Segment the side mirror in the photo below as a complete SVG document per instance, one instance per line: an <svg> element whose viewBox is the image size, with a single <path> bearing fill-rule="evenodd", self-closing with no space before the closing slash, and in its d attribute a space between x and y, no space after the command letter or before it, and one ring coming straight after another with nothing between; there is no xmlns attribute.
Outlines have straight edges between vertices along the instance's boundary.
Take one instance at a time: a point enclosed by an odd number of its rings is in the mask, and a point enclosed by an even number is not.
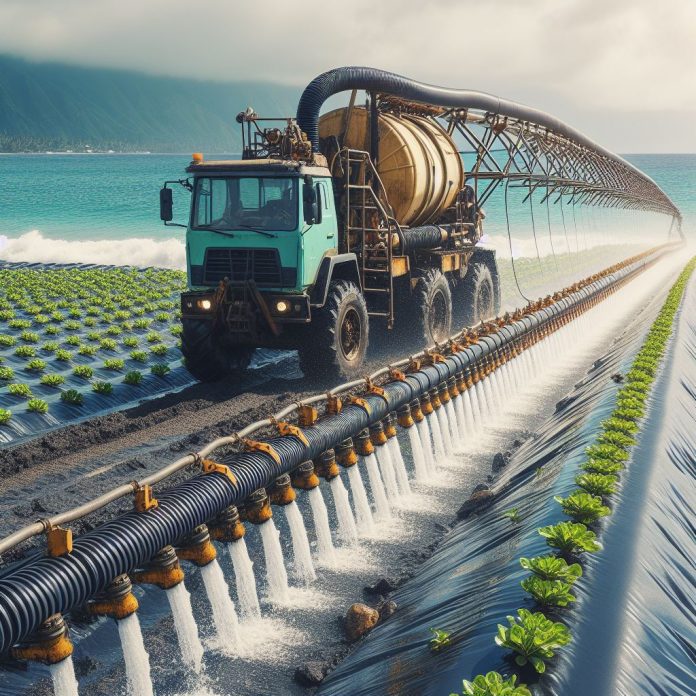
<svg viewBox="0 0 696 696"><path fill-rule="evenodd" d="M171 222L173 218L173 200L172 189L165 187L160 190L160 219L165 222Z"/></svg>
<svg viewBox="0 0 696 696"><path fill-rule="evenodd" d="M304 178L303 193L303 200L304 220L306 224L313 225L318 218L317 196L312 177L308 175Z"/></svg>

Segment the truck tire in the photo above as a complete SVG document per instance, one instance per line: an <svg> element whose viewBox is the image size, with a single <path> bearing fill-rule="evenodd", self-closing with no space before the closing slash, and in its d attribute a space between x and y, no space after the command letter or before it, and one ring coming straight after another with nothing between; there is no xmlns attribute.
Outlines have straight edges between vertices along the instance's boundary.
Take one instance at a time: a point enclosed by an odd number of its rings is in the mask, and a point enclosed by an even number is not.
<svg viewBox="0 0 696 696"><path fill-rule="evenodd" d="M181 348L187 370L198 380L206 382L218 381L239 373L246 369L250 363L254 352L254 348L242 346L225 346L215 337L211 320L207 321L192 319L183 319L182 323Z"/></svg>
<svg viewBox="0 0 696 696"><path fill-rule="evenodd" d="M489 265L480 261L476 261L470 267L463 281L459 286L456 293L457 303L457 317L463 325L469 327L494 316L498 310L494 279Z"/></svg>
<svg viewBox="0 0 696 696"><path fill-rule="evenodd" d="M452 324L452 296L448 281L442 272L438 269L429 269L418 281L413 293L413 305L415 309L416 334L419 341L424 341L427 346L443 342L450 337Z"/></svg>
<svg viewBox="0 0 696 696"><path fill-rule="evenodd" d="M363 294L355 283L345 280L335 280L330 282L327 298L323 307L313 312L312 322L307 328L298 348L300 366L306 377L318 376L323 379L351 378L360 374L367 350L369 338L369 319Z"/></svg>

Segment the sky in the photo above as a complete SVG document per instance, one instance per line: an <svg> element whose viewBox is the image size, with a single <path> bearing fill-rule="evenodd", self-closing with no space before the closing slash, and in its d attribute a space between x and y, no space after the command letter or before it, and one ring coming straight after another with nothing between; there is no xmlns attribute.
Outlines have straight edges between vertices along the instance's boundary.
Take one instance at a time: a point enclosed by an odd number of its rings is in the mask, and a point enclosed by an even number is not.
<svg viewBox="0 0 696 696"><path fill-rule="evenodd" d="M86 66L124 68L156 74L202 79L268 81L301 86L323 71L342 65L370 65L443 86L482 90L546 110L617 152L696 152L696 0L342 0L265 0L261 2L223 0L0 0L0 51L32 60L55 61Z"/></svg>

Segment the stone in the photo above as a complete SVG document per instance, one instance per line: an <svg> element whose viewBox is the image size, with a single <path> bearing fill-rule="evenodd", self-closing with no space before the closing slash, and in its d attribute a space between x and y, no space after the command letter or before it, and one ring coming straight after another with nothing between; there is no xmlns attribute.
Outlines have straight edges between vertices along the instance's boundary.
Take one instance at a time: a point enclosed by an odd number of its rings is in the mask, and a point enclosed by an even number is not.
<svg viewBox="0 0 696 696"><path fill-rule="evenodd" d="M471 494L476 493L483 491L490 490L490 486L488 484L480 483L475 486Z"/></svg>
<svg viewBox="0 0 696 696"><path fill-rule="evenodd" d="M494 455L492 466L492 469L494 473L501 471L508 464L504 456L500 451Z"/></svg>
<svg viewBox="0 0 696 696"><path fill-rule="evenodd" d="M377 610L379 614L379 622L381 623L388 619L396 612L397 606L396 602L392 600L386 600L377 605Z"/></svg>
<svg viewBox="0 0 696 696"><path fill-rule="evenodd" d="M294 675L296 681L303 686L315 686L321 683L328 672L328 666L326 662L313 661L309 661L296 668Z"/></svg>
<svg viewBox="0 0 696 696"><path fill-rule="evenodd" d="M345 619L344 628L347 639L351 642L354 642L370 631L379 622L379 612L375 609L361 603L354 603L348 610Z"/></svg>
<svg viewBox="0 0 696 696"><path fill-rule="evenodd" d="M490 490L482 490L472 494L468 500L461 506L457 512L458 519L465 519L474 513L478 513L493 503L495 499L494 493Z"/></svg>
<svg viewBox="0 0 696 696"><path fill-rule="evenodd" d="M368 594L385 595L395 590L399 584L399 580L392 578L384 577L371 586L366 586L364 589Z"/></svg>

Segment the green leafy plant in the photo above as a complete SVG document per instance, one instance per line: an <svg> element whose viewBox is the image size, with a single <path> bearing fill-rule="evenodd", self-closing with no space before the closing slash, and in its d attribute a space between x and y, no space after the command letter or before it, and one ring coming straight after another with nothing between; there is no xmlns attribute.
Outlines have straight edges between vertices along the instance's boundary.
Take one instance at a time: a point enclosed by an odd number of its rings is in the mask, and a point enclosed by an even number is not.
<svg viewBox="0 0 696 696"><path fill-rule="evenodd" d="M594 444L585 449L588 457L596 459L603 459L615 462L623 462L628 460L629 456L628 452L623 448L610 444Z"/></svg>
<svg viewBox="0 0 696 696"><path fill-rule="evenodd" d="M623 464L619 462L613 462L602 459L590 459L582 465L582 469L589 472L607 475L612 475L617 473L624 468Z"/></svg>
<svg viewBox="0 0 696 696"><path fill-rule="evenodd" d="M625 420L614 415L603 422L602 426L605 431L615 431L630 435L636 433L638 430L638 425L633 421L629 420Z"/></svg>
<svg viewBox="0 0 696 696"><path fill-rule="evenodd" d="M151 373L159 377L163 377L167 375L171 370L171 369L167 364L163 363L155 363L151 368Z"/></svg>
<svg viewBox="0 0 696 696"><path fill-rule="evenodd" d="M608 444L623 448L627 448L635 444L635 438L631 435L618 431L608 430L601 433L597 439L597 444Z"/></svg>
<svg viewBox="0 0 696 696"><path fill-rule="evenodd" d="M134 348L139 344L137 343L139 343L137 338L133 336L130 336L123 338L122 343L125 347Z"/></svg>
<svg viewBox="0 0 696 696"><path fill-rule="evenodd" d="M55 387L62 385L65 381L64 376L59 374L44 374L40 379L40 383L46 386Z"/></svg>
<svg viewBox="0 0 696 696"><path fill-rule="evenodd" d="M12 368L4 366L0 366L0 380L8 381L14 378L14 372Z"/></svg>
<svg viewBox="0 0 696 696"><path fill-rule="evenodd" d="M43 360L39 358L35 358L26 363L25 369L36 372L42 372L47 367L47 363Z"/></svg>
<svg viewBox="0 0 696 696"><path fill-rule="evenodd" d="M496 672L490 672L485 675L477 675L472 682L464 680L462 696L531 696L529 689L523 684L517 684L517 679L516 674L506 678ZM450 696L460 696L457 694L450 694Z"/></svg>
<svg viewBox="0 0 696 696"><path fill-rule="evenodd" d="M25 398L28 398L32 396L32 392L30 387L26 384L22 383L16 383L8 385L8 392L13 396Z"/></svg>
<svg viewBox="0 0 696 696"><path fill-rule="evenodd" d="M151 353L157 356L163 356L167 354L168 350L167 346L163 344L156 344L151 347L150 350Z"/></svg>
<svg viewBox="0 0 696 696"><path fill-rule="evenodd" d="M85 356L94 356L98 350L98 346L83 344L78 349L78 354Z"/></svg>
<svg viewBox="0 0 696 696"><path fill-rule="evenodd" d="M543 579L535 575L533 575L521 581L521 585L524 590L531 595L538 604L546 606L556 606L565 607L570 603L575 601L575 596L570 593L570 584L560 580L551 580Z"/></svg>
<svg viewBox="0 0 696 696"><path fill-rule="evenodd" d="M10 420L12 416L12 412L8 409L0 408L0 425L6 425Z"/></svg>
<svg viewBox="0 0 696 696"><path fill-rule="evenodd" d="M103 364L104 368L110 370L119 371L123 369L125 364L123 359L112 358L114 359L109 359L105 360Z"/></svg>
<svg viewBox="0 0 696 696"><path fill-rule="evenodd" d="M100 341L102 337L100 333L98 332L88 332L86 335L87 340L94 342Z"/></svg>
<svg viewBox="0 0 696 696"><path fill-rule="evenodd" d="M41 346L41 350L47 352L51 353L55 352L58 348L58 343L54 341L50 341L45 343Z"/></svg>
<svg viewBox="0 0 696 696"><path fill-rule="evenodd" d="M132 386L137 386L143 381L143 375L140 371L134 370L125 374L124 381L125 383Z"/></svg>
<svg viewBox="0 0 696 696"><path fill-rule="evenodd" d="M32 358L36 356L36 349L32 346L26 345L22 345L15 349L14 354L18 357L26 358L31 356Z"/></svg>
<svg viewBox="0 0 696 696"><path fill-rule="evenodd" d="M130 352L130 358L136 361L141 362L146 362L148 358L148 354L144 351L139 350L135 350Z"/></svg>
<svg viewBox="0 0 696 696"><path fill-rule="evenodd" d="M25 319L13 319L8 322L8 327L15 329L29 329L32 325L32 321Z"/></svg>
<svg viewBox="0 0 696 696"><path fill-rule="evenodd" d="M153 331L146 334L146 338L147 342L152 343L156 343L161 342L161 337L159 333Z"/></svg>
<svg viewBox="0 0 696 696"><path fill-rule="evenodd" d="M498 633L494 641L500 646L507 648L516 652L515 662L521 666L531 663L536 672L541 673L546 672L545 660L550 659L554 654L554 650L567 644L571 637L568 628L562 623L549 620L540 612L533 613L523 609L518 609L518 617L508 616L509 627L498 624Z"/></svg>
<svg viewBox="0 0 696 696"><path fill-rule="evenodd" d="M96 326L97 322L97 321L94 317L88 316L83 321L84 326L88 327L92 327Z"/></svg>
<svg viewBox="0 0 696 696"><path fill-rule="evenodd" d="M63 323L63 327L67 330L75 331L80 329L81 327L80 322L73 320L68 320Z"/></svg>
<svg viewBox="0 0 696 696"><path fill-rule="evenodd" d="M588 529L584 524L565 521L553 525L539 528L538 533L546 539L548 545L566 553L593 552L601 549L601 545L597 542L595 533Z"/></svg>
<svg viewBox="0 0 696 696"><path fill-rule="evenodd" d="M62 392L60 397L62 401L68 404L73 405L82 405L84 400L82 393L75 389L70 389Z"/></svg>
<svg viewBox="0 0 696 696"><path fill-rule="evenodd" d="M34 343L34 344L39 342L40 338L39 334L34 332L24 330L20 335L20 339L26 343Z"/></svg>
<svg viewBox="0 0 696 696"><path fill-rule="evenodd" d="M10 347L16 344L16 339L14 336L6 335L0 335L0 347Z"/></svg>
<svg viewBox="0 0 696 696"><path fill-rule="evenodd" d="M76 335L71 335L65 338L65 344L73 346L79 346L81 342L80 337Z"/></svg>
<svg viewBox="0 0 696 696"><path fill-rule="evenodd" d="M106 333L113 336L117 336L122 334L123 333L123 329L119 326L114 324L114 325L109 326L106 331Z"/></svg>
<svg viewBox="0 0 696 696"><path fill-rule="evenodd" d="M605 496L611 495L615 493L618 479L615 475L595 473L585 473L577 476L575 480L578 485L589 493L594 495Z"/></svg>
<svg viewBox="0 0 696 696"><path fill-rule="evenodd" d="M60 349L55 352L55 357L57 360L66 362L72 360L72 354L70 350Z"/></svg>
<svg viewBox="0 0 696 696"><path fill-rule="evenodd" d="M146 329L150 326L151 320L146 318L139 318L135 320L133 324L135 329Z"/></svg>
<svg viewBox="0 0 696 696"><path fill-rule="evenodd" d="M43 332L47 335L56 335L60 333L60 329L58 327L54 326L47 326Z"/></svg>
<svg viewBox="0 0 696 696"><path fill-rule="evenodd" d="M430 648L434 651L438 651L451 644L451 633L438 629L430 628L430 630L433 636L430 640Z"/></svg>
<svg viewBox="0 0 696 696"><path fill-rule="evenodd" d="M93 368L87 365L78 365L73 370L73 374L80 378L87 379L91 379L94 373Z"/></svg>
<svg viewBox="0 0 696 696"><path fill-rule="evenodd" d="M574 583L578 578L582 576L582 567L577 563L569 564L563 559L556 556L550 555L530 558L520 558L520 564L525 570L529 570L536 576L545 580L559 580L569 584Z"/></svg>
<svg viewBox="0 0 696 696"><path fill-rule="evenodd" d="M43 414L47 413L49 408L48 404L45 400L37 398L31 398L27 403L27 407L29 411L38 413Z"/></svg>
<svg viewBox="0 0 696 696"><path fill-rule="evenodd" d="M113 393L113 386L110 382L104 381L96 381L92 383L92 389L97 393L107 395Z"/></svg>
<svg viewBox="0 0 696 696"><path fill-rule="evenodd" d="M105 350L110 351L117 351L118 346L115 340L107 338L102 338L100 341L100 347Z"/></svg>
<svg viewBox="0 0 696 696"><path fill-rule="evenodd" d="M586 524L590 524L602 517L611 514L611 509L603 504L601 497L593 495L584 491L576 491L567 497L555 496L554 498L561 506L564 512L574 520Z"/></svg>
<svg viewBox="0 0 696 696"><path fill-rule="evenodd" d="M503 512L502 515L510 520L513 524L517 524L521 522L522 518L517 507L515 507L510 509Z"/></svg>

